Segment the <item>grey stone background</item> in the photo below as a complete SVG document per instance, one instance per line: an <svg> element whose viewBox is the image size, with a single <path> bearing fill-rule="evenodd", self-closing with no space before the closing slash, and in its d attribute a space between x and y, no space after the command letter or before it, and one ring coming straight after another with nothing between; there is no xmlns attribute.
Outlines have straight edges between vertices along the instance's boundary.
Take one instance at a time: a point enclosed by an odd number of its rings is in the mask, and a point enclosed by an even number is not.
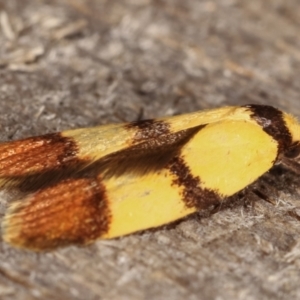
<svg viewBox="0 0 300 300"><path fill-rule="evenodd" d="M4 141L66 129L170 115L227 105L240 105L250 103L271 104L300 117L300 3L296 0L255 0L249 1L227 0L204 1L190 0L128 0L122 1L88 0L21 0L0 0L0 139ZM4 243L0 242L0 299L13 299L262 299L300 299L300 214L299 205L300 181L297 176L277 167L259 181L260 185L267 185L274 204L258 199L249 203L246 199L210 216L194 215L176 224L110 241L100 241L88 247L70 247L43 254L37 254L15 249ZM5 211L4 201L1 212Z"/></svg>

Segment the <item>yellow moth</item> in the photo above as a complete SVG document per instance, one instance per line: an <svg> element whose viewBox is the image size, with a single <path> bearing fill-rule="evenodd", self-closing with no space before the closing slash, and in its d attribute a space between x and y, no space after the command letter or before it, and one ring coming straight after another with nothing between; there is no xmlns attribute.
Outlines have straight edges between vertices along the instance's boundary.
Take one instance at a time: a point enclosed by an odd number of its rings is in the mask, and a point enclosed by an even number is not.
<svg viewBox="0 0 300 300"><path fill-rule="evenodd" d="M300 151L300 125L294 117L270 106L256 105L247 105L239 107L225 107L217 109L201 111L172 117L72 130L14 141L0 144L0 183L3 188L20 190L25 196L12 202L9 207L2 223L3 239L14 246L40 251L72 244L87 244L99 238L113 238L141 230L166 224L200 210L219 204L223 199L240 191L256 180L276 163L283 161L290 162Z"/></svg>

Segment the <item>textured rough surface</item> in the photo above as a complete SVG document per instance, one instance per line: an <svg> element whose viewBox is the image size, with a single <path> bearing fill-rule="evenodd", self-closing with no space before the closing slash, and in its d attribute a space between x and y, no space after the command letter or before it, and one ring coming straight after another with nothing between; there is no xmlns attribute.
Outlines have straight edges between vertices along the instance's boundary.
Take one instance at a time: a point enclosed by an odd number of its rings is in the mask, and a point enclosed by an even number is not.
<svg viewBox="0 0 300 300"><path fill-rule="evenodd" d="M35 0L0 0L0 110L0 139L6 141L66 129L169 115L225 105L270 104L300 117L300 38L300 13L298 0L238 1L234 0L199 1L193 0L142 0L138 1L72 0L57 1ZM249 195L212 215L199 214L167 227L109 241L100 241L88 247L70 247L44 254L38 254L14 249L4 243L0 243L0 298L4 300L13 299L252 299L300 299L300 180L296 175L277 167L259 181L258 185L269 197L270 202L257 198L251 203ZM1 200L1 214L5 212L5 201Z"/></svg>

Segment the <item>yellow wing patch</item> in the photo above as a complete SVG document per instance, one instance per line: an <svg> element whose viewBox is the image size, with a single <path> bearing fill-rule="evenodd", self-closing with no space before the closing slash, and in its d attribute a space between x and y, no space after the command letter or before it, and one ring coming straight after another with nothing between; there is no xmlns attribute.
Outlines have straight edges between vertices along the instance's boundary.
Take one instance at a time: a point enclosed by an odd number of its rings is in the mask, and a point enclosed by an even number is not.
<svg viewBox="0 0 300 300"><path fill-rule="evenodd" d="M300 127L295 118L270 106L249 105L241 107L226 107L167 118L73 130L36 137L0 144L0 184L7 189L18 189L28 194L25 198L13 201L7 211L2 224L4 240L18 247L41 251L71 244L87 244L99 238L111 238L162 225L184 217L198 210L213 207L218 204L226 197L234 195L257 179L266 172L277 162L285 159L286 154L295 157L300 153Z"/></svg>

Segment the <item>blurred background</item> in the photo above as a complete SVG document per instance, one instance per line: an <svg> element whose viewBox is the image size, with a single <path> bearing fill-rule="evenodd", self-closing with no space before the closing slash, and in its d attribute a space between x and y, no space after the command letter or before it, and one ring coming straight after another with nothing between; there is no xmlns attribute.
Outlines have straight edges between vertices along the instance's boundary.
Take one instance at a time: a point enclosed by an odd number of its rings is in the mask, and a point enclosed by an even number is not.
<svg viewBox="0 0 300 300"><path fill-rule="evenodd" d="M298 0L254 0L250 1L230 0L201 1L197 0L126 0L122 1L94 0L0 0L0 139L4 141L66 129L174 115L197 110L229 105L242 105L250 103L270 104L300 117L300 12ZM100 241L85 248L71 247L44 254L35 254L14 249L5 244L0 243L0 299L251 299L300 299L300 246L299 179L292 174L279 169L261 179L275 187L275 205L259 199L254 205L246 206L241 204L208 217L193 216L175 225L110 241Z"/></svg>

